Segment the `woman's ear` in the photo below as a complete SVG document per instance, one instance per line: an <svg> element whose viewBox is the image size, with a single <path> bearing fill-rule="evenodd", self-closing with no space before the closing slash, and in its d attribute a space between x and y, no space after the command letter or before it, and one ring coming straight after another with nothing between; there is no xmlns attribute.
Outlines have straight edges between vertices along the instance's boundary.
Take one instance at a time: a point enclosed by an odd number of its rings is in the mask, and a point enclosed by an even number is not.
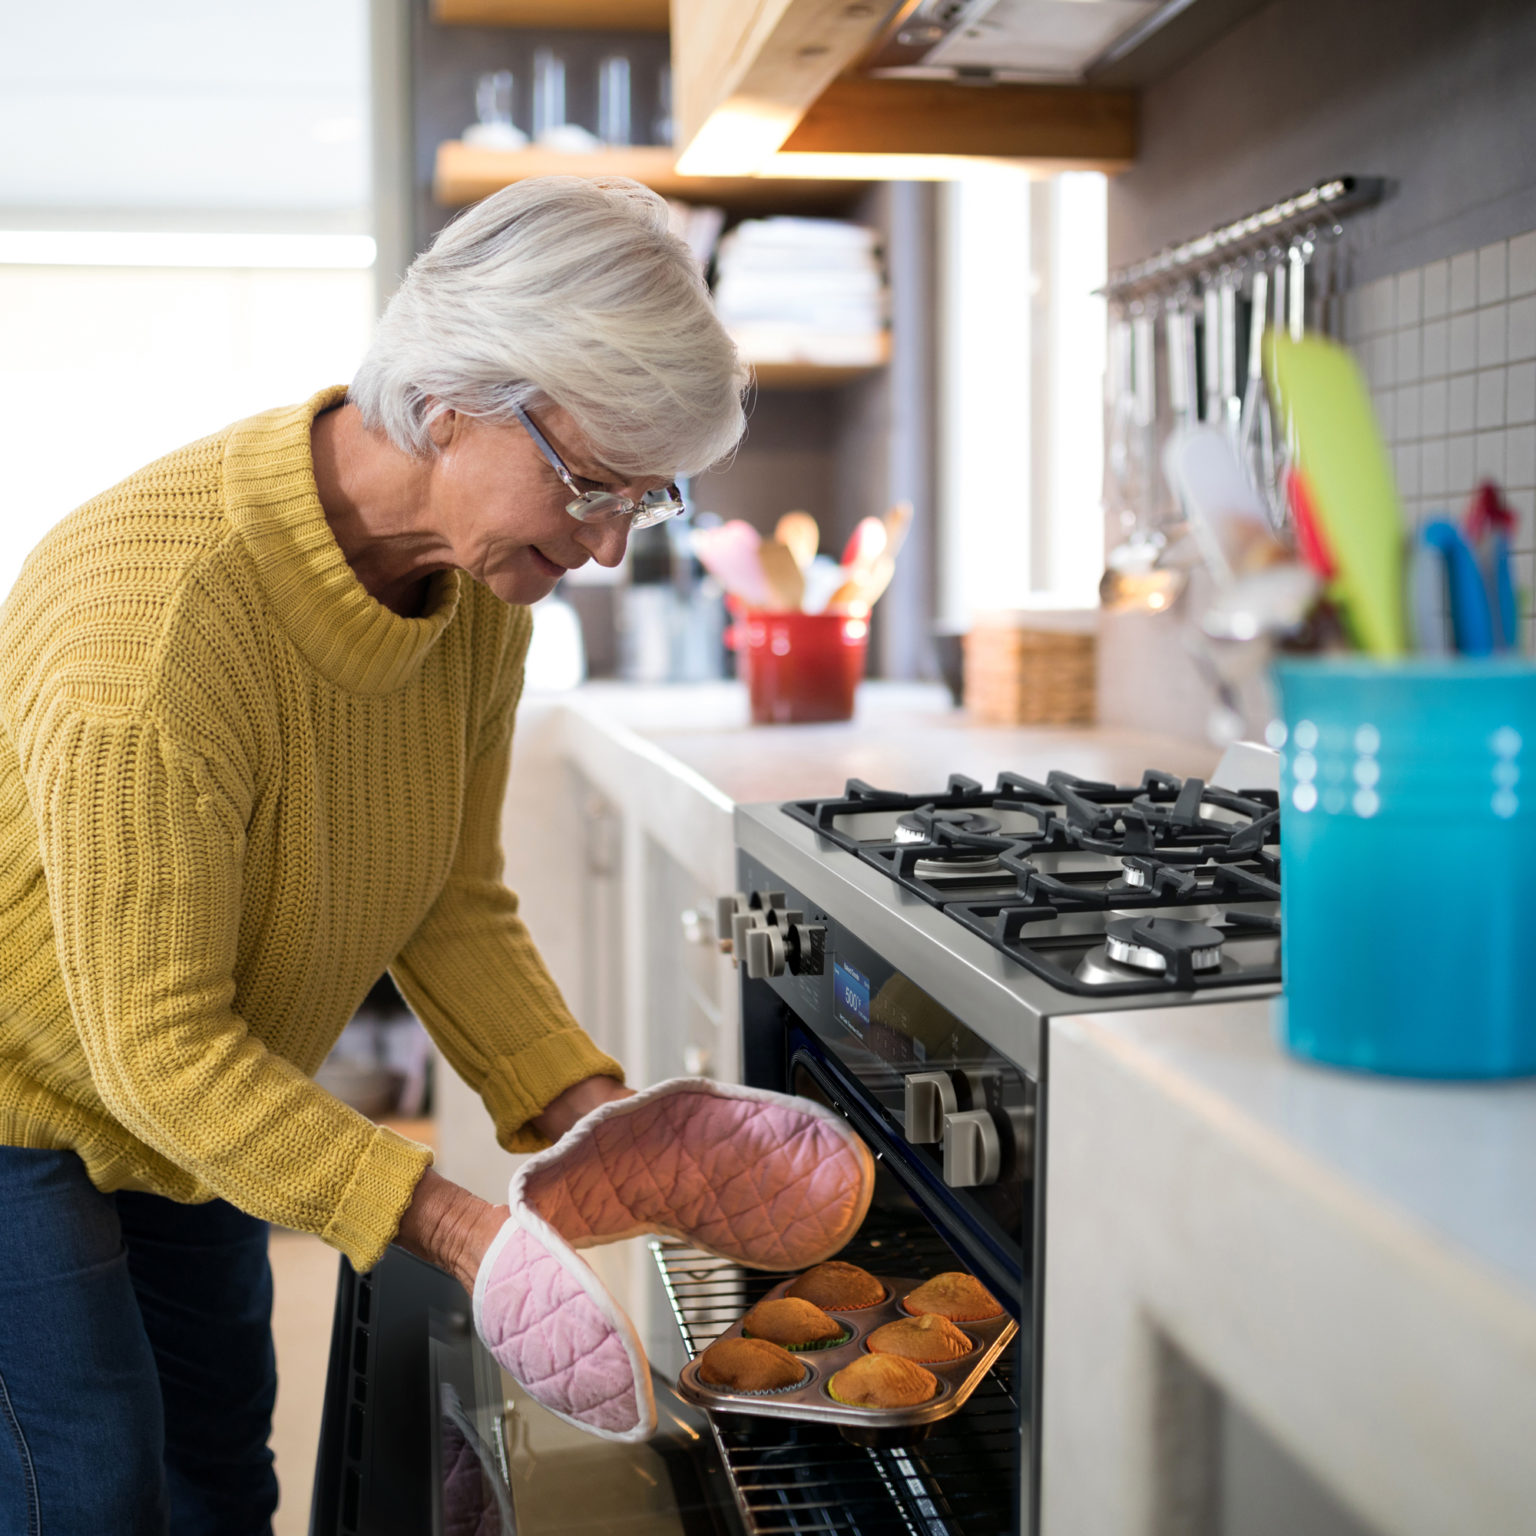
<svg viewBox="0 0 1536 1536"><path fill-rule="evenodd" d="M457 411L450 407L445 407L429 415L428 426L428 434L436 450L440 453L444 451L451 445L461 428L463 419Z"/></svg>

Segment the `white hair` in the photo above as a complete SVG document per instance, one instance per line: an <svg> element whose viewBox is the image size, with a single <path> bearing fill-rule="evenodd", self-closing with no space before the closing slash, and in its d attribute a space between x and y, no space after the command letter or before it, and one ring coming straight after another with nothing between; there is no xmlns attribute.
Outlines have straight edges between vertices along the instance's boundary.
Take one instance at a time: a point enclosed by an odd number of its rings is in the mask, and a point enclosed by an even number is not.
<svg viewBox="0 0 1536 1536"><path fill-rule="evenodd" d="M714 310L698 264L686 244L668 231L667 204L653 192L628 179L553 176L523 180L485 199L456 218L412 264L387 307L348 393L367 425L417 457L433 453L430 425L448 408L491 421L514 420L514 411L552 403L570 413L601 464L627 475L679 477L704 470L732 451L745 427L741 396L750 376Z"/></svg>

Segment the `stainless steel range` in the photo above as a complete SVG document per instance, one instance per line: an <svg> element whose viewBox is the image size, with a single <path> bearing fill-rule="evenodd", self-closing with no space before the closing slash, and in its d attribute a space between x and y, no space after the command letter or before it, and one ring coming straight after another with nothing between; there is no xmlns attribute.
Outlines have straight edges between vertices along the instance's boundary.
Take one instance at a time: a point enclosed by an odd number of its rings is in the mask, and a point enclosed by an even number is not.
<svg viewBox="0 0 1536 1536"><path fill-rule="evenodd" d="M1136 786L1112 786L1053 772L1040 781L1006 773L990 788L957 775L939 792L897 794L854 781L837 798L737 808L739 890L721 900L720 927L741 964L744 1079L822 1099L850 1119L879 1157L880 1189L869 1221L847 1256L885 1273L925 1273L962 1263L986 1282L1021 1325L988 1390L919 1442L852 1446L827 1427L770 1420L714 1421L715 1436L745 1524L753 1531L1032 1532L1038 1525L1039 1390L1042 1362L1045 1121L1049 1102L1048 1020L1076 1013L1267 995L1279 990L1279 819L1271 754L1245 748L1225 760L1216 785L1149 771ZM748 1277L662 1244L657 1257L690 1353L704 1347L772 1277Z"/></svg>

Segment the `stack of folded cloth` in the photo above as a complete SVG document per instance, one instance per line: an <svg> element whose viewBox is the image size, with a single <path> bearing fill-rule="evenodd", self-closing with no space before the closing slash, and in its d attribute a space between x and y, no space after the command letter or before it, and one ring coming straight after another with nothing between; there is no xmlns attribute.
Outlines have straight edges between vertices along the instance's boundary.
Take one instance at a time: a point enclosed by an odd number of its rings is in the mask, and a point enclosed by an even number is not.
<svg viewBox="0 0 1536 1536"><path fill-rule="evenodd" d="M747 360L758 363L814 363L829 366L877 365L885 359L886 294L873 230L837 220L778 217L744 221L724 237L717 252L716 309Z"/></svg>

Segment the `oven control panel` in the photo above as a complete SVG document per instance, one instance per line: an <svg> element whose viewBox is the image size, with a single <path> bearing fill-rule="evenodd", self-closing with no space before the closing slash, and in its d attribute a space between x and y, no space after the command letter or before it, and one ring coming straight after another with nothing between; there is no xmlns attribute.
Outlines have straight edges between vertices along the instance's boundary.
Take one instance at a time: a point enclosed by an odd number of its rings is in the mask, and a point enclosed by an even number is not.
<svg viewBox="0 0 1536 1536"><path fill-rule="evenodd" d="M931 1187L958 1195L1000 1239L1023 1248L1034 1172L1037 1086L1031 1078L843 925L744 855L741 860L742 888L719 899L718 930L745 977L743 1055L748 1081L781 1087L783 1046L775 1036L796 1025L839 1080L856 1088L890 1148Z"/></svg>
<svg viewBox="0 0 1536 1536"><path fill-rule="evenodd" d="M751 979L765 980L786 974L820 976L825 966L825 924L817 922L806 923L803 911L789 906L784 892L766 889L749 893L735 892L718 899L717 926L723 952L733 954Z"/></svg>

